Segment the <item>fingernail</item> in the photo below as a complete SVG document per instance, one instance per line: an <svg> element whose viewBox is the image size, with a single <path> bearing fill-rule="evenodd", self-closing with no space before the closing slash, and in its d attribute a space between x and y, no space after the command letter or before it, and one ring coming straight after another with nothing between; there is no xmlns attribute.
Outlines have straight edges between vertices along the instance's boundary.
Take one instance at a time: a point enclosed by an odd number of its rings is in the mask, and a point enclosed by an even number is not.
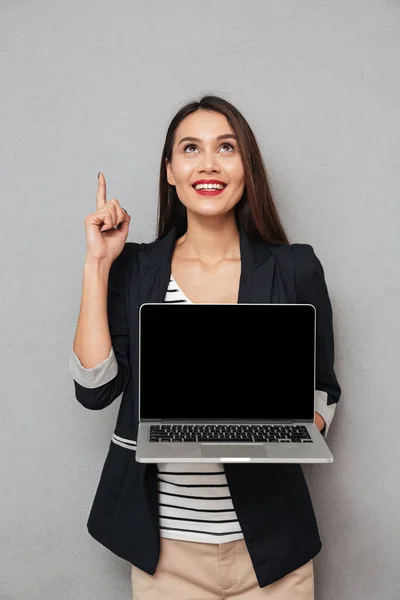
<svg viewBox="0 0 400 600"><path fill-rule="evenodd" d="M98 172L98 180L99 178L100 172Z"/></svg>

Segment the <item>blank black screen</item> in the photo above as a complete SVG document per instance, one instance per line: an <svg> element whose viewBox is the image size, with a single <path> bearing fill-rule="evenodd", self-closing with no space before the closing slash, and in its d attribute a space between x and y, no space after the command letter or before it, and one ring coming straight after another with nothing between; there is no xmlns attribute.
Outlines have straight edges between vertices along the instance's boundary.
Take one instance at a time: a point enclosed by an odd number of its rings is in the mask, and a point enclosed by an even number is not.
<svg viewBox="0 0 400 600"><path fill-rule="evenodd" d="M313 305L297 304L142 304L140 311L140 405L141 419L229 420L238 419L250 420L267 419L314 419L314 367L315 309Z"/></svg>

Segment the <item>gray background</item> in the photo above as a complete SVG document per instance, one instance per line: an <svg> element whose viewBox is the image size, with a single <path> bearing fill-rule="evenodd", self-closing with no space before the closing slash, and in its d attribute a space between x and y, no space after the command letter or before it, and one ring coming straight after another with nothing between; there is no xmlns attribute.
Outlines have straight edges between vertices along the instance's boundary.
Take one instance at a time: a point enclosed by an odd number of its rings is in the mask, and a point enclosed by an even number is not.
<svg viewBox="0 0 400 600"><path fill-rule="evenodd" d="M323 265L334 312L336 372L343 391L327 440L336 459L329 465L305 465L304 470L310 488L324 547L315 560L316 600L399 600L400 515L398 511L400 442L399 430L400 268L400 177L400 1L270 1L75 2L3 0L0 7L1 35L1 299L1 531L1 600L119 600L131 598L130 564L112 554L87 534L86 522L114 426L120 400L101 412L87 411L76 400L67 367L79 311L85 248L84 218L95 209L98 170L106 175L109 199L116 197L133 217L128 240L151 241L154 235L160 155L168 122L180 105L205 93L218 93L235 104L252 125L263 153L277 206L291 242L312 244Z"/></svg>

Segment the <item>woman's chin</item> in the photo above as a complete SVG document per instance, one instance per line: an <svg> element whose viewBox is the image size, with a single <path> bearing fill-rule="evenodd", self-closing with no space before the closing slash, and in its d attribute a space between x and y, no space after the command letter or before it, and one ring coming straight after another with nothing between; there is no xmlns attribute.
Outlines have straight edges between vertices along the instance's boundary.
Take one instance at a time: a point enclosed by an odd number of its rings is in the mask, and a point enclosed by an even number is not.
<svg viewBox="0 0 400 600"><path fill-rule="evenodd" d="M193 213L200 216L219 216L227 213L231 211L234 207L226 206L216 206L215 202L214 204L208 203L202 203L204 204L193 206L187 206L188 210Z"/></svg>

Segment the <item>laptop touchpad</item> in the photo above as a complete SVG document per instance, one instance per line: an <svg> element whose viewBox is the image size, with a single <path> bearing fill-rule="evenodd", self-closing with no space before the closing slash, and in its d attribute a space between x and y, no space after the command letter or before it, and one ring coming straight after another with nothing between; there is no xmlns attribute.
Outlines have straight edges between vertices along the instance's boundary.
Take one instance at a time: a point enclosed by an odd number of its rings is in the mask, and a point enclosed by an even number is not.
<svg viewBox="0 0 400 600"><path fill-rule="evenodd" d="M200 444L201 452L201 457L247 457L245 456L254 457L266 457L267 453L263 445L259 445L251 444L252 445L231 444L231 445L219 443L214 444L210 443L211 444Z"/></svg>

